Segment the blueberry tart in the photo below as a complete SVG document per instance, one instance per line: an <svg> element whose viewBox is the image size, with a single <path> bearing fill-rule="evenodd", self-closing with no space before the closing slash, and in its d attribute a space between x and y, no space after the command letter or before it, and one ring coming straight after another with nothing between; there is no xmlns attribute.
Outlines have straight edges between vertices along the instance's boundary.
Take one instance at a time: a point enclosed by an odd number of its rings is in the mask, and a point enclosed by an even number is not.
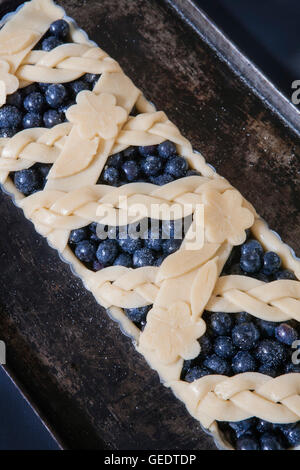
<svg viewBox="0 0 300 470"><path fill-rule="evenodd" d="M134 339L136 348L198 421L213 434L223 448L246 450L300 449L300 370L298 348L300 336L300 264L288 248L268 227L242 195L206 163L163 112L157 111L124 73L118 63L88 39L85 34L66 18L62 9L50 0L32 0L12 15L6 17L0 33L0 181L4 189L14 195L15 201L35 227L73 268L96 298Z"/></svg>

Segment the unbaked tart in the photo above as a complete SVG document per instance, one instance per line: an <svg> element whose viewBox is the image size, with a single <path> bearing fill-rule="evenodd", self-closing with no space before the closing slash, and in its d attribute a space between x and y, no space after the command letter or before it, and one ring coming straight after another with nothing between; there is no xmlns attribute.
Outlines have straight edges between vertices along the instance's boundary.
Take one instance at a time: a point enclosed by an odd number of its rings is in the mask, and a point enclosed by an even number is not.
<svg viewBox="0 0 300 470"><path fill-rule="evenodd" d="M191 415L213 434L223 448L257 450L296 449L300 447L300 367L296 352L300 333L300 263L285 244L271 231L249 203L197 153L163 112L156 109L124 73L119 64L88 39L84 33L65 17L64 11L50 0L31 0L5 19L0 34L0 178L3 189L14 195L15 201L35 227L73 268L98 301L134 340L135 347L159 374L162 381L186 406Z"/></svg>

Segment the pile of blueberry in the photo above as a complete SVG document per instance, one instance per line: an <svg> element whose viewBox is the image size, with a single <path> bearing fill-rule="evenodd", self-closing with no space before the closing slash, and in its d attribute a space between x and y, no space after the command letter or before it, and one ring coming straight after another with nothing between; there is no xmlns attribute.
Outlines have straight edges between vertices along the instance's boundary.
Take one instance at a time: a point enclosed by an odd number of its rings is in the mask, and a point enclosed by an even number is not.
<svg viewBox="0 0 300 470"><path fill-rule="evenodd" d="M134 147L134 146L128 148L122 152L113 155L109 158L100 178L98 184L107 184L116 187L133 182L146 182L158 185L163 185L186 176L199 175L197 171L190 169L187 160L177 154L176 147L171 141L165 141L159 145Z"/></svg>
<svg viewBox="0 0 300 470"><path fill-rule="evenodd" d="M77 95L80 91L87 90L92 90L95 84L99 80L99 75L91 74L86 74L78 80L63 84L35 83L17 91L13 94L8 96L6 105L0 107L0 138L12 138L17 132L27 129L38 127L42 127L51 128L56 125L66 122L66 112L69 107L75 104ZM20 171L10 175L14 182L18 190L27 196L42 189L45 184L45 179L49 170L49 165L43 165L37 164L29 169ZM36 47L35 49L41 49L45 51L49 51L62 44L69 42L69 24L64 20L58 20L51 24L49 30Z"/></svg>
<svg viewBox="0 0 300 470"><path fill-rule="evenodd" d="M293 320L282 323L276 323L262 320L254 317L246 312L242 312L234 314L219 312L215 313L205 312L203 316L207 326L207 330L204 336L200 338L201 352L196 359L184 362L181 379L190 383L206 375L217 374L231 376L246 372L259 372L274 377L287 373L300 372L300 366L292 363L292 354L296 351L292 347L293 342L300 338L300 324ZM290 447L300 443L300 425L286 426L274 425L255 419L251 419L236 423L222 423L221 428L231 442L239 449L278 449ZM280 279L296 279L292 271L280 269L281 265L280 257L274 252L265 252L259 242L255 240L249 240L240 247L235 248L224 269L223 274L237 274L250 276L267 282Z"/></svg>

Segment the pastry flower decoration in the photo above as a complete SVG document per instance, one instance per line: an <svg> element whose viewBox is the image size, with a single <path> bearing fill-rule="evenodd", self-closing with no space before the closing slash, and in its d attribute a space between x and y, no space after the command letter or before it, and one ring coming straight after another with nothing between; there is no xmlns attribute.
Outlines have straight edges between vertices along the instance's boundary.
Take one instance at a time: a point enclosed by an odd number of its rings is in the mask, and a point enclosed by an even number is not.
<svg viewBox="0 0 300 470"><path fill-rule="evenodd" d="M84 139L92 139L97 136L99 136L106 140L114 138L118 132L118 124L126 121L127 117L126 111L122 108L116 105L116 99L114 95L103 93L99 95L89 91L81 91L77 97L77 104L69 108L67 112L67 119L75 125L77 125L80 136Z"/></svg>
<svg viewBox="0 0 300 470"><path fill-rule="evenodd" d="M206 329L205 322L201 319L194 321L188 304L182 301L178 301L166 309L155 307L148 313L146 326L140 337L140 346L155 351L161 361L166 364L174 363L180 357L187 360L197 357L200 351L200 346L197 339L203 335Z"/></svg>
<svg viewBox="0 0 300 470"><path fill-rule="evenodd" d="M11 94L18 90L19 86L19 82L17 78L13 75L9 73L10 69L10 68L9 64L5 61L4 60L0 60L0 106L4 105L6 103L6 99L7 95Z"/></svg>
<svg viewBox="0 0 300 470"><path fill-rule="evenodd" d="M233 189L234 190L227 190L222 194L216 191L207 191L204 196L204 218L205 232L207 240L212 243L222 243L226 241L235 246L243 243L246 238L246 234L245 230L253 225L254 221L254 215L247 208L242 207L243 199L239 192Z"/></svg>

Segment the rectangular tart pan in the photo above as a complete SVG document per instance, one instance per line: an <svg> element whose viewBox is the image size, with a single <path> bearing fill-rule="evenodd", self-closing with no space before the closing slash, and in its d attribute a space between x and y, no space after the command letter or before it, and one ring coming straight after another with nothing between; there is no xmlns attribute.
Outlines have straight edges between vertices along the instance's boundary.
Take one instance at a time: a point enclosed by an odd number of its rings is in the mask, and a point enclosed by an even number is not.
<svg viewBox="0 0 300 470"><path fill-rule="evenodd" d="M110 320L106 313L43 238L36 233L32 225L14 205L9 195L0 194L0 251L1 259L0 282L0 323L1 339L7 344L7 362L13 374L24 387L36 409L40 410L49 428L54 429L67 449L98 449L201 450L216 449L216 444L201 428L169 390L162 386L157 375L134 349L129 338L122 334L118 325ZM235 47L211 21L189 0L60 0L59 4L96 43L120 63L125 72L157 107L164 110L197 150L254 205L258 212L296 253L300 254L300 171L299 112ZM16 9L23 2L12 0L0 0L0 17Z"/></svg>

